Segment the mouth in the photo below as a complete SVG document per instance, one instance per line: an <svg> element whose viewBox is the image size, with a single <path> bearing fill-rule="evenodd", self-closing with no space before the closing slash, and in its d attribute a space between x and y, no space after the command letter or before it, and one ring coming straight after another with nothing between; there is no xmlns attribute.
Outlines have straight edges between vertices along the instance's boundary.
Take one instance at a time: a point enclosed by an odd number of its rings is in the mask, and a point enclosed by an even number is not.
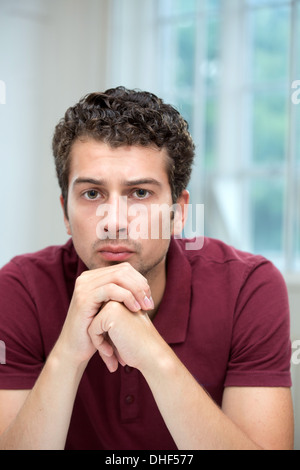
<svg viewBox="0 0 300 470"><path fill-rule="evenodd" d="M99 250L99 252L102 258L109 261L124 261L128 259L135 253L126 247L122 246L105 246Z"/></svg>

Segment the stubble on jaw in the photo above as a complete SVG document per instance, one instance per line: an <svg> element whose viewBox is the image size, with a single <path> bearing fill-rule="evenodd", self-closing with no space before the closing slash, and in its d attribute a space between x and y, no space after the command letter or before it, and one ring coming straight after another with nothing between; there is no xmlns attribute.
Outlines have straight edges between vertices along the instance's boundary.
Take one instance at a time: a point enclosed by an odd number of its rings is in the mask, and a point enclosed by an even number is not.
<svg viewBox="0 0 300 470"><path fill-rule="evenodd" d="M169 248L170 240L167 246L165 251L158 257L148 261L141 259L142 249L141 245L134 240L130 240L130 242L126 244L123 240L113 240L108 239L104 240L99 240L94 243L92 251L94 253L88 262L87 266L89 270L91 270L109 266L113 266L123 263L119 261L103 261L100 263L94 260L96 255L97 257L97 252L102 248L100 247L108 244L113 245L113 244L117 245L121 243L127 247L134 252L133 256L137 258L137 261L133 260L134 261L128 260L127 262L133 266L138 272L148 279L148 282L154 277L156 276L157 270L166 259L167 253Z"/></svg>

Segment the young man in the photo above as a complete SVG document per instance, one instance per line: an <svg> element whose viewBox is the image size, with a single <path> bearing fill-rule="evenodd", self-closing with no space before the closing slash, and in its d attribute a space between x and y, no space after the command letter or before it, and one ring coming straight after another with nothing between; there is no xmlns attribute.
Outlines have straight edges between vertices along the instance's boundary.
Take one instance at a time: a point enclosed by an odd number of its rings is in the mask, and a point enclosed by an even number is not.
<svg viewBox="0 0 300 470"><path fill-rule="evenodd" d="M288 449L293 447L293 419L289 372L290 350L288 300L282 277L272 264L263 258L238 251L216 240L205 239L202 249L187 249L186 241L174 237L183 226L189 198L187 188L195 149L186 124L176 110L151 94L118 88L87 96L67 111L55 130L53 146L66 228L71 237L65 246L49 247L39 253L16 257L0 271L0 310L1 340L6 344L6 364L0 366L0 449Z"/></svg>

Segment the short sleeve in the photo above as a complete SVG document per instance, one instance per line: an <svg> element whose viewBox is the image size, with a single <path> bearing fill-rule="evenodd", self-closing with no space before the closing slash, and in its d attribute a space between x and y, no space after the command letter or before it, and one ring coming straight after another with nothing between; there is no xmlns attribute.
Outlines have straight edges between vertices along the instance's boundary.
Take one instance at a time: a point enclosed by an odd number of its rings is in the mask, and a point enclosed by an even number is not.
<svg viewBox="0 0 300 470"><path fill-rule="evenodd" d="M232 341L225 386L244 386L291 387L290 363L291 353L289 304L286 286L281 274L273 264L265 260L249 270L243 281L236 304L232 335Z"/></svg>
<svg viewBox="0 0 300 470"><path fill-rule="evenodd" d="M44 350L37 316L35 303L29 292L28 281L17 261L13 260L0 270L0 339L5 348L5 364L0 364L0 389L31 389L40 373L44 363Z"/></svg>

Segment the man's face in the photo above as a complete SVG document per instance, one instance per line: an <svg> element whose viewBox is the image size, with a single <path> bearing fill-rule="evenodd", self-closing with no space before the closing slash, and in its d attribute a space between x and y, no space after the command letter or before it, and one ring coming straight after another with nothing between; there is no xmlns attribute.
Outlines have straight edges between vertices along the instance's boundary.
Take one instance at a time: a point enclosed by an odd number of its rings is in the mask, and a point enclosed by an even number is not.
<svg viewBox="0 0 300 470"><path fill-rule="evenodd" d="M167 155L164 150L136 146L113 148L106 144L92 139L83 141L78 140L72 145L68 197L68 216L65 221L69 233L72 237L75 248L79 256L89 269L99 268L126 261L145 276L155 269L163 268L170 241L170 236L175 224L168 209L172 206L171 189L169 183L167 169ZM188 203L188 193L184 191L178 202L183 205Z"/></svg>

